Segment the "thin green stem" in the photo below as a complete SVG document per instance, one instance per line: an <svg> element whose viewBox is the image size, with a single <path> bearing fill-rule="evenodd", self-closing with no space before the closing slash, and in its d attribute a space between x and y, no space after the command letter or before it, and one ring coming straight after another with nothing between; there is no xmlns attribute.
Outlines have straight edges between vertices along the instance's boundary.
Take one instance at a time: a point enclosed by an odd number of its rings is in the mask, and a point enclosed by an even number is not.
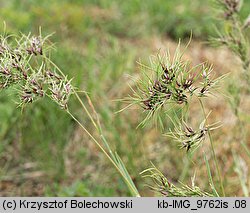
<svg viewBox="0 0 250 213"><path fill-rule="evenodd" d="M117 170L121 175L123 178L125 182L129 188L133 196L140 197L140 196L137 190L135 190L135 188L130 182L127 178L123 171L120 169L116 163L110 156L106 151L101 145L93 136L82 124L68 109L67 112L77 123L87 134L95 143L105 155L110 161Z"/></svg>
<svg viewBox="0 0 250 213"><path fill-rule="evenodd" d="M185 162L184 167L180 176L179 181L181 182L185 181L183 180L185 179L190 167L191 162L192 164L192 160L194 153L193 151L190 155L185 156L186 158L184 162ZM182 113L182 120L184 120L186 122L189 115L189 109L190 107L188 103L187 103L183 109L184 111L184 113Z"/></svg>
<svg viewBox="0 0 250 213"><path fill-rule="evenodd" d="M192 162L193 164L192 158L193 160L194 152L192 152L189 157L187 154L185 157L186 158L184 162L185 162L184 166L183 167L182 172L180 176L179 181L182 182L184 181L189 171L190 165Z"/></svg>
<svg viewBox="0 0 250 213"><path fill-rule="evenodd" d="M219 176L220 187L222 192L222 196L225 197L225 192L222 179L221 174L219 167L219 166L215 152L212 138L209 128L208 129L208 134L211 147L212 153L216 168L218 176ZM206 120L206 115L204 105L201 99L199 97L198 99L200 104L203 112L204 117Z"/></svg>
<svg viewBox="0 0 250 213"><path fill-rule="evenodd" d="M112 163L121 175L122 176L130 191L133 196L140 197L140 195L129 174L125 166L118 155L113 153L105 137L104 137L102 129L98 117L97 119L97 123L95 122L93 117L87 108L74 88L72 88L73 93L79 102L81 106L91 121L95 128L98 132L103 143L108 151L109 151L110 155L109 155L99 142L95 139L87 129L83 126L79 120L74 117L72 113L71 113L67 110L68 113L80 126L91 138ZM62 76L66 78L65 74L61 71L61 70L55 63L45 56L45 59L49 61L59 72ZM93 110L97 117L97 114L91 101L87 95L89 102Z"/></svg>

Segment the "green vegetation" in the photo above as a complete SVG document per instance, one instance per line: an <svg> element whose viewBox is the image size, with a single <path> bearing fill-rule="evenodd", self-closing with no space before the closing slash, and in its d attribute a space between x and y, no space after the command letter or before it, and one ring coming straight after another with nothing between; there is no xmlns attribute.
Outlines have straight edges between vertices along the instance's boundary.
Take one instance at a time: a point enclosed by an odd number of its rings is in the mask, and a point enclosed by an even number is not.
<svg viewBox="0 0 250 213"><path fill-rule="evenodd" d="M135 86L130 76L137 79L139 66L136 61L148 61L148 56L157 52L159 47L158 43L163 43L162 47L165 51L167 47L165 40L170 43L179 39L189 39L191 31L193 35L193 41L207 41L210 36L216 37L216 33L213 26L217 21L212 18L213 13L211 8L212 0L177 0L173 1L169 0L142 1L136 0L73 0L38 1L32 0L8 0L0 3L0 23L6 23L8 35L19 32L37 34L40 25L44 35L54 33L50 39L56 46L56 50L52 56L53 60L72 81L74 85L87 92L96 108L107 139L117 151L124 162L132 178L142 195L151 195L139 173L150 166L150 161L172 181L178 185L178 180L184 183L190 182L190 177L196 172L197 185L204 189L210 189L210 183L202 180L207 178L207 164L196 162L196 168L200 167L200 171L192 170L187 162L188 156L177 148L176 144L161 136L160 130L147 126L143 128L136 128L143 118L140 112L134 108L118 113L125 105L117 100L126 97L131 92L128 85ZM15 96L12 91L0 91L0 195L16 195L105 196L125 196L130 194L121 178L92 143L86 134L82 133L73 119L48 100L38 101L21 111L16 109ZM220 163L224 163L226 170L223 175L227 174L229 178L224 180L224 184L232 184L226 190L226 194L235 195L244 195L233 179L238 176L243 177L241 183L244 187L244 194L247 194L247 182L243 173L240 162L247 161L235 154L228 159L226 154L219 156ZM89 117L79 108L76 99L72 99L70 106L85 126L91 128ZM215 137L217 141L228 152L226 142L230 142L233 147L237 150L232 140L222 141L219 133ZM248 17L250 2L245 0L245 7L242 8L241 17ZM97 136L96 130L92 128L90 133ZM0 24L1 34L5 24ZM211 166L212 171L216 172L215 166ZM87 98L83 98L83 102L88 102ZM247 151L249 146L244 143Z"/></svg>

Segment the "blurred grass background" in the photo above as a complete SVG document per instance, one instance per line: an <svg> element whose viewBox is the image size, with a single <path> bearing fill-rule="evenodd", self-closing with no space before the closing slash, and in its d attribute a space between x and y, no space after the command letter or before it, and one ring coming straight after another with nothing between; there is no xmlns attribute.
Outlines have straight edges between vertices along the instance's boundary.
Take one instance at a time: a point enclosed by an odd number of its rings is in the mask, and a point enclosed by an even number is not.
<svg viewBox="0 0 250 213"><path fill-rule="evenodd" d="M175 43L180 38L184 40L189 38L192 30L194 41L205 41L214 34L213 24L217 21L210 18L213 13L210 0L154 0L125 0L39 0L0 0L0 23L6 22L8 33L37 33L40 25L44 34L54 33L51 39L56 45L57 49L53 56L54 60L63 71L71 77L76 85L89 93L97 109L107 136L125 162L135 181L140 190L148 191L141 180L139 173L149 165L151 160L166 172L171 181L177 181L183 167L181 159L185 159L185 153L179 151L174 144L166 144L166 138L161 137L158 131L149 127L144 129L135 129L141 119L140 111L126 111L120 114L114 114L124 106L119 102L114 100L126 97L129 92L128 84L130 80L128 76L138 73L137 60L147 61L150 54L158 52L155 43L166 40ZM47 101L38 102L25 109L22 113L16 107L11 92L0 92L0 195L13 195L30 196L34 195L63 196L124 196L129 195L123 182L88 138L80 131L75 123L63 112L59 110L54 104ZM73 99L71 105L88 128L89 123L86 115L82 114ZM250 7L250 2L246 0L242 15L247 17ZM204 183L202 187L208 187L208 183Z"/></svg>

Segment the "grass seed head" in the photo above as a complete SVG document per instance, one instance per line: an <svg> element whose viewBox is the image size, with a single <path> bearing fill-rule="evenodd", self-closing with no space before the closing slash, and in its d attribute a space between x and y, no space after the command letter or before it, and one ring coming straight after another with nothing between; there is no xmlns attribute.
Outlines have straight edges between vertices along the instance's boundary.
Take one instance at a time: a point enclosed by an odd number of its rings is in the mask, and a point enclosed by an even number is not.
<svg viewBox="0 0 250 213"><path fill-rule="evenodd" d="M29 35L24 35L12 37L8 37L0 36L0 89L5 89L14 85L18 92L19 101L18 105L23 107L24 106L46 96L50 97L54 101L63 109L67 109L69 97L72 93L72 86L70 81L62 74L55 73L54 65L47 56L51 50L51 46L48 45L47 37L43 38L41 35L37 36L33 36Z"/></svg>
<svg viewBox="0 0 250 213"><path fill-rule="evenodd" d="M153 165L151 168L145 170L141 173L144 178L149 178L154 183L149 185L149 188L153 191L159 193L163 196L168 197L207 197L214 196L214 195L207 192L202 191L199 187L192 183L192 186L189 186L182 183L179 183L178 185L171 182Z"/></svg>
<svg viewBox="0 0 250 213"><path fill-rule="evenodd" d="M196 96L199 98L207 97L209 95L216 84L217 80L212 78L211 74L212 72L212 67L204 63L194 66L192 66L190 61L186 61L182 59L183 54L178 47L174 55L173 59L171 59L170 54L162 55L158 54L157 56L152 58L150 67L143 65L141 66L149 68L145 72L143 78L139 82L137 86L137 90L133 90L134 94L133 101L141 106L147 114L146 120L160 110L164 109L164 107L168 108L175 106L184 106L188 104L191 97ZM143 124L147 121L144 119Z"/></svg>

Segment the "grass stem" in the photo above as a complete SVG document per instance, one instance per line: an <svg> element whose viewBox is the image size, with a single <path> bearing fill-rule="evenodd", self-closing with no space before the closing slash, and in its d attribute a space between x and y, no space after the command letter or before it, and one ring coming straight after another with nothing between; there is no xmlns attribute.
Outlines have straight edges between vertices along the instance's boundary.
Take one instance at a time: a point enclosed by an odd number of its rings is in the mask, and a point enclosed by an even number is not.
<svg viewBox="0 0 250 213"><path fill-rule="evenodd" d="M212 153L213 158L215 163L216 168L219 179L221 191L222 192L222 196L225 197L225 192L222 179L221 174L219 167L218 161L215 153L214 146L211 134L209 128L208 130L208 134L211 147ZM206 115L204 105L201 99L198 98L200 105L201 106L204 117L206 120Z"/></svg>

